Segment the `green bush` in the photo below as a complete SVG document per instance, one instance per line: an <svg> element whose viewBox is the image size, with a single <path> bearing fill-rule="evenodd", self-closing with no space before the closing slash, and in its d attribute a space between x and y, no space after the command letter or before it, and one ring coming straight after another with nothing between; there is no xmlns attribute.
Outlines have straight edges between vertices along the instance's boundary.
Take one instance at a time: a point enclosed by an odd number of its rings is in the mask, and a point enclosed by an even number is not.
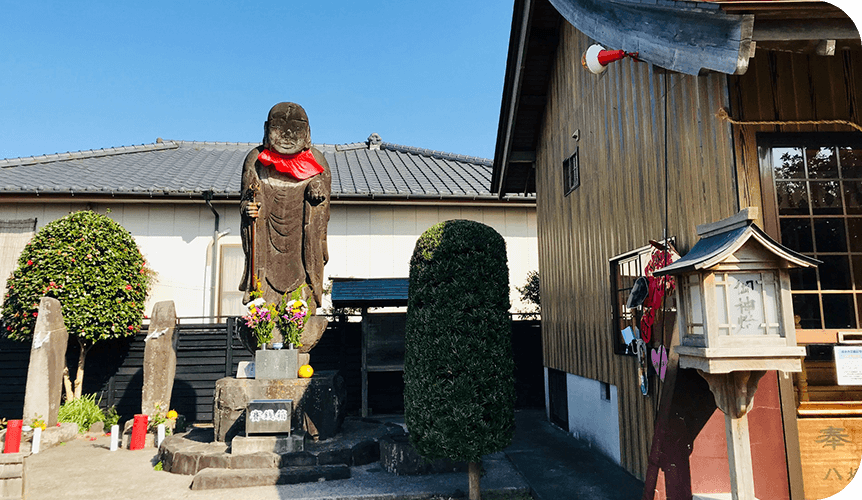
<svg viewBox="0 0 862 500"><path fill-rule="evenodd" d="M17 340L27 340L32 335L40 299L44 296L54 297L61 302L64 320L69 333L92 342L133 334L140 329L149 278L144 259L131 235L121 226L106 216L89 211L75 212L50 223L41 229L26 246L19 259L17 267L8 281L3 310L6 337Z"/></svg>
<svg viewBox="0 0 862 500"><path fill-rule="evenodd" d="M76 337L81 347L78 370L79 379L87 352L95 342L132 335L140 330L148 288L153 276L146 266L145 260L129 232L106 216L89 211L80 211L51 222L41 229L25 247L18 261L18 265L7 282L7 290L2 310L3 326L0 335L19 341L29 340L33 333L40 301L43 296L57 298L61 304L64 323L70 335ZM75 394L80 396L81 379L76 381Z"/></svg>
<svg viewBox="0 0 862 500"><path fill-rule="evenodd" d="M404 377L405 419L413 444L424 457L480 462L482 455L502 450L511 442L514 425L514 387L508 271L505 242L495 230L480 223L463 220L454 220L438 224L427 230L418 240L410 264L410 272Z"/></svg>
<svg viewBox="0 0 862 500"><path fill-rule="evenodd" d="M93 423L105 421L105 415L99 407L95 394L85 395L70 401L67 401L61 405L58 414L58 422L73 422L78 424L78 432L83 433L87 432Z"/></svg>

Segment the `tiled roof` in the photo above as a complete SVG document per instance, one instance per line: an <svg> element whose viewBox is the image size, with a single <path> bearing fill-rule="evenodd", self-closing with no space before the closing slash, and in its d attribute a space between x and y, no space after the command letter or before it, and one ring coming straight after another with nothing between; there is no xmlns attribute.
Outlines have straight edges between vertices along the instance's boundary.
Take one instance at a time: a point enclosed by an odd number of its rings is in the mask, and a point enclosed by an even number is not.
<svg viewBox="0 0 862 500"><path fill-rule="evenodd" d="M29 195L195 197L211 191L215 198L239 198L242 163L247 153L259 144L179 141L158 141L152 144L0 160L0 195ZM489 191L492 161L485 159L373 141L378 143L371 146L366 142L337 145L322 144L316 146L325 156L332 171L332 198L413 198L496 199Z"/></svg>
<svg viewBox="0 0 862 500"><path fill-rule="evenodd" d="M407 305L409 278L373 278L369 279L333 278L331 299L334 307L368 307L401 306Z"/></svg>

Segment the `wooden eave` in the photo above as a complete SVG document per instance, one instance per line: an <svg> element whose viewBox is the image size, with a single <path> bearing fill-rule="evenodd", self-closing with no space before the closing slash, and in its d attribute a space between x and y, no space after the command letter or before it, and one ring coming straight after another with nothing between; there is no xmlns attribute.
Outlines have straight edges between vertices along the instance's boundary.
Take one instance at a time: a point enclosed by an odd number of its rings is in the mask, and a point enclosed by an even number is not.
<svg viewBox="0 0 862 500"><path fill-rule="evenodd" d="M534 162L547 98L547 90L562 22L567 22L548 0L515 0L514 10L490 190L501 197L508 193L522 194L535 192ZM740 34L749 41L740 45L740 59L751 57L758 50L771 50L818 53L830 42L833 51L862 49L858 31L850 18L837 7L819 0L771 0L757 1L710 0L702 2L680 1L678 10L691 13L693 4L703 4L703 10L737 17L746 25ZM633 50L615 43L613 33L624 32L627 28L607 22L596 27L607 39L597 41L609 49ZM653 8L634 0L607 0L601 3L578 2L578 5L610 5L631 13L642 4L644 9ZM672 18L675 0L657 0ZM658 37L644 42L661 48L662 38ZM745 59L736 69L743 72L747 66ZM663 69L676 70L643 58ZM589 35L584 28L573 23L574 27ZM556 3L575 0L550 0ZM725 72L734 73L728 67Z"/></svg>
<svg viewBox="0 0 862 500"><path fill-rule="evenodd" d="M535 193L534 163L539 137L539 129L546 105L548 77L553 66L562 18L547 0L515 0L514 10L500 116L491 182L491 191L501 198L507 194L526 194Z"/></svg>

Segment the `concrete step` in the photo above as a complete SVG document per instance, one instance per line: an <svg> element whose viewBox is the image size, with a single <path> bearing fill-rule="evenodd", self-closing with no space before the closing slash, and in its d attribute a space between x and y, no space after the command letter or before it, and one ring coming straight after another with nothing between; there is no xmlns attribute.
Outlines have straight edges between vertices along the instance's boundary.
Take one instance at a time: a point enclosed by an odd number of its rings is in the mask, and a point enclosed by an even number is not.
<svg viewBox="0 0 862 500"><path fill-rule="evenodd" d="M351 477L350 467L343 465L336 465L300 466L276 469L272 468L254 469L225 469L211 468L203 469L194 476L191 486L191 490L203 490L293 484L342 479L347 479Z"/></svg>

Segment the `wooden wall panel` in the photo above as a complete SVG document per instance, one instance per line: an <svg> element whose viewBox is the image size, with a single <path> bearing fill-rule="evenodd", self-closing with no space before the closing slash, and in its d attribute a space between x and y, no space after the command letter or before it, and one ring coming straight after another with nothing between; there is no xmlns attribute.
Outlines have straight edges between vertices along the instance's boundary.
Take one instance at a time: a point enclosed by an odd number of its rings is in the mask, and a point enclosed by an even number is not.
<svg viewBox="0 0 862 500"><path fill-rule="evenodd" d="M619 334L612 328L609 259L663 237L665 210L665 109L668 113L667 156L669 188L667 208L669 235L675 237L683 254L696 242L695 226L731 215L738 210L730 127L715 116L719 108L728 106L727 78L721 74L699 77L660 73L647 64L627 60L613 63L605 74L597 77L581 68L580 57L592 41L564 23L548 93L548 99L537 156L539 263L542 278L544 365L618 386L620 417L620 435L623 466L641 479L645 472L657 399L640 395L634 358L613 354L613 338ZM579 148L581 186L568 196L563 193L562 163L575 149ZM580 142L571 138L579 130Z"/></svg>
<svg viewBox="0 0 862 500"><path fill-rule="evenodd" d="M862 118L862 88L859 77L862 73L862 51L844 51L829 57L778 52L758 52L751 62L748 72L744 75L729 77L732 118L742 121L847 120L860 124ZM832 124L803 124L799 125L734 125L733 130L739 175L739 198L751 205L761 205L761 191L771 191L771 186L762 185L757 153L756 136L757 132L844 132L855 131L851 126ZM761 222L768 233L777 238L776 222L767 218Z"/></svg>

